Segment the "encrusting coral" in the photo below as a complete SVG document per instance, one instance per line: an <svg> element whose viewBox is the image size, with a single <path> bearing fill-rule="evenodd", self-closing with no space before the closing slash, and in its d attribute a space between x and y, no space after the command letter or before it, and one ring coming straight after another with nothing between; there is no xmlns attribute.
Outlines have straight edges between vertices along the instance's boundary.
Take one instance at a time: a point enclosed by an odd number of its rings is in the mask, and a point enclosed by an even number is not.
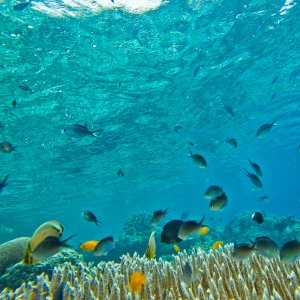
<svg viewBox="0 0 300 300"><path fill-rule="evenodd" d="M28 242L29 242L30 238L28 237L21 237L14 239L0 245L0 276L4 273L5 273L6 268L17 263L23 259L24 253Z"/></svg>
<svg viewBox="0 0 300 300"><path fill-rule="evenodd" d="M152 259L148 260L144 257L123 255L120 264L112 262L103 262L94 267L88 267L81 263L76 266L65 264L54 269L51 280L47 275L38 276L36 280L24 284L14 291L6 289L0 294L0 299L49 299L64 283L63 298L67 300L92 299L109 299L113 300L122 299L220 299L282 299L287 300L300 299L300 269L299 262L291 265L284 264L278 258L270 260L256 254L246 261L236 261L232 257L233 244L206 253L199 249L194 249L190 255L184 251L175 256L172 262ZM147 280L140 293L134 293L130 288L130 277L135 272L141 272L146 275ZM187 283L183 278L184 266L187 262L191 266L193 279Z"/></svg>

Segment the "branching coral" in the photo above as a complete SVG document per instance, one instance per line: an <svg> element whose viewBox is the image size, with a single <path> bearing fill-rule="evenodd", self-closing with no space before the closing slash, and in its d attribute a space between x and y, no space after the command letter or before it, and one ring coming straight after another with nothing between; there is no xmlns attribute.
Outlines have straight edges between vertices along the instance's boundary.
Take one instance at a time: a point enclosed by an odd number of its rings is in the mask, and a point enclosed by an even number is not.
<svg viewBox="0 0 300 300"><path fill-rule="evenodd" d="M173 262L166 262L161 259L157 260L148 260L135 254L132 258L128 255L122 256L120 265L112 262L102 263L95 267L88 267L80 263L76 267L70 264L66 264L55 268L51 279L46 275L40 276L34 281L24 284L15 291L4 290L0 295L0 299L44 299L53 295L60 286L62 282L66 283L63 291L64 299L148 299L250 299L300 299L300 264L286 265L277 259L270 260L260 256L255 255L246 262L235 261L231 255L233 245L228 245L224 248L206 253L199 249L194 249L190 256L185 251L174 257ZM141 272L146 275L147 280L140 293L136 295L129 287L130 276L135 272ZM184 267L187 261L191 267L194 279L187 285L182 279Z"/></svg>

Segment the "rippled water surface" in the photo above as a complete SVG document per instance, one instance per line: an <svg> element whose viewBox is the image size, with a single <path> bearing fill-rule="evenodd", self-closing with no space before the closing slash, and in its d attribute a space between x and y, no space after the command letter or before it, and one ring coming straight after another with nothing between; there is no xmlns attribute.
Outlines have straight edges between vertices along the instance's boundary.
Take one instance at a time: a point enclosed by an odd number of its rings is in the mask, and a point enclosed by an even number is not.
<svg viewBox="0 0 300 300"><path fill-rule="evenodd" d="M229 206L222 213L223 219L231 219L238 211L263 209L281 215L292 214L299 217L300 195L300 154L298 148L300 141L300 4L295 1L221 1L172 0L161 3L147 11L130 10L124 3L107 1L104 8L97 2L72 4L61 1L33 1L24 10L16 11L12 8L18 2L3 0L0 6L0 141L7 141L19 147L13 153L0 153L0 177L10 174L7 185L0 194L1 223L16 229L14 235L29 235L43 220L58 219L64 223L69 232L78 232L86 225L81 217L81 210L89 209L97 213L103 224L102 233L117 233L122 227L123 220L130 214L143 210L150 213L154 210L170 207L170 217L179 217L184 210L197 218L211 214L203 194L208 185L219 184L226 188L229 198ZM248 157L262 166L264 187L263 191L254 191L243 170L248 164ZM103 129L97 137L87 136L82 138L70 134L70 125L86 123L91 130ZM189 149L206 157L208 166L200 170L189 157ZM259 126L274 121L278 123L264 139L257 139L256 132ZM239 142L236 150L223 140L232 136ZM33 93L17 88L20 81L29 86ZM264 205L257 199L265 193L271 200ZM230 116L223 104L231 106L236 116ZM124 178L115 175L120 168L125 172ZM73 13L56 13L62 9ZM16 99L16 107L11 106Z"/></svg>

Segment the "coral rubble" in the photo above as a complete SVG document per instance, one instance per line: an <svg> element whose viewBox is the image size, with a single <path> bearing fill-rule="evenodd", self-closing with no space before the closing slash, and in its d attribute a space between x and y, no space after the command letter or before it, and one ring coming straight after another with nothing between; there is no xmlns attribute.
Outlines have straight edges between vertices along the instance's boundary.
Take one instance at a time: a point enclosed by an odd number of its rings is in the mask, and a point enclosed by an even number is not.
<svg viewBox="0 0 300 300"><path fill-rule="evenodd" d="M152 299L266 299L300 299L300 267L299 262L292 265L287 265L281 262L278 258L270 260L255 254L246 262L237 261L233 259L231 254L233 245L232 244L207 253L195 248L190 255L184 251L173 257L173 262L168 262L154 259L148 260L135 254L132 258L128 255L123 255L120 263L108 262L102 262L94 267L89 267L80 262L76 267L68 263L54 268L51 278L47 275L38 276L36 280L25 283L14 291L5 288L0 295L0 299L49 299L63 284L63 299ZM131 274L139 271L146 275L147 280L140 293L135 293L129 289L129 282ZM191 267L194 279L186 284L183 279L184 265L187 261Z"/></svg>

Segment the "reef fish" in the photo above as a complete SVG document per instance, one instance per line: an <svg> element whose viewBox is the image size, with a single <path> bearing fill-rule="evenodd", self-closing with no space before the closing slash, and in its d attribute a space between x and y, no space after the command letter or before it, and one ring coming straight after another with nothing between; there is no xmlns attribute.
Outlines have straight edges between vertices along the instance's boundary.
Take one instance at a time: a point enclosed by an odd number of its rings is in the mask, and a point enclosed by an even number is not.
<svg viewBox="0 0 300 300"><path fill-rule="evenodd" d="M233 257L239 260L242 260L247 258L251 256L255 249L255 243L251 244L253 245L243 244L236 244L235 242L233 252Z"/></svg>
<svg viewBox="0 0 300 300"><path fill-rule="evenodd" d="M187 240L190 236L199 231L201 227L204 227L203 222L205 218L205 216L199 221L201 222L191 221L184 221L180 226L178 232L178 238L180 238L182 240Z"/></svg>
<svg viewBox="0 0 300 300"><path fill-rule="evenodd" d="M185 262L183 268L182 280L188 285L190 285L192 281L192 276L193 274L192 269L189 263L187 262Z"/></svg>
<svg viewBox="0 0 300 300"><path fill-rule="evenodd" d="M74 237L74 235L73 235L62 241L58 238L57 237L49 236L42 241L32 252L30 257L28 261L24 261L24 263L29 264L34 264L40 261L47 259L52 256L58 253L62 247L70 247L67 243L70 239Z"/></svg>
<svg viewBox="0 0 300 300"><path fill-rule="evenodd" d="M172 220L164 225L163 230L161 234L161 242L164 243L168 244L177 243L182 241L183 240L178 237L178 232L180 227L184 222L185 221L177 220Z"/></svg>
<svg viewBox="0 0 300 300"><path fill-rule="evenodd" d="M13 6L13 8L15 11L19 11L23 10L29 5L31 1L25 1L27 2L23 2L17 3L17 4Z"/></svg>
<svg viewBox="0 0 300 300"><path fill-rule="evenodd" d="M285 262L289 263L293 263L297 261L300 257L300 242L297 240L292 240L283 245L280 251L280 258Z"/></svg>
<svg viewBox="0 0 300 300"><path fill-rule="evenodd" d="M228 198L224 191L221 195L210 201L209 209L215 211L220 211L224 209L227 205L228 201Z"/></svg>
<svg viewBox="0 0 300 300"><path fill-rule="evenodd" d="M205 168L207 167L207 163L205 159L202 155L198 154L193 154L190 150L190 154L192 159L195 163L196 164L201 168Z"/></svg>
<svg viewBox="0 0 300 300"><path fill-rule="evenodd" d="M226 138L226 140L225 141L229 144L235 148L237 148L238 144L237 145L237 140L234 138Z"/></svg>
<svg viewBox="0 0 300 300"><path fill-rule="evenodd" d="M125 175L125 174L120 168L117 172L117 176L120 177L124 177Z"/></svg>
<svg viewBox="0 0 300 300"><path fill-rule="evenodd" d="M4 141L0 143L0 152L5 153L9 153L16 150L14 149L18 146L13 146L11 143Z"/></svg>
<svg viewBox="0 0 300 300"><path fill-rule="evenodd" d="M265 195L263 196L262 196L258 199L262 202L267 202L269 199L269 197Z"/></svg>
<svg viewBox="0 0 300 300"><path fill-rule="evenodd" d="M2 181L0 183L0 193L4 187L7 186L7 179L9 178L9 174L7 175L6 175Z"/></svg>
<svg viewBox="0 0 300 300"><path fill-rule="evenodd" d="M257 134L257 138L262 138L268 133L269 133L272 128L278 124L274 123L277 121L275 120L271 123L269 123L261 125L257 131L256 136Z"/></svg>
<svg viewBox="0 0 300 300"><path fill-rule="evenodd" d="M260 166L256 163L255 163L249 159L248 160L249 162L254 171L255 171L256 175L259 175L257 176L262 177L262 172Z"/></svg>
<svg viewBox="0 0 300 300"><path fill-rule="evenodd" d="M262 224L264 222L264 218L262 214L263 213L258 212L254 212L256 213L252 214L251 219L259 224Z"/></svg>
<svg viewBox="0 0 300 300"><path fill-rule="evenodd" d="M28 243L24 254L24 258L23 260L25 264L30 264L33 260L33 259L32 255L36 248L48 237L55 237L59 239L62 235L64 229L62 225L58 222L56 221L49 221L40 225L35 231L33 235Z"/></svg>
<svg viewBox="0 0 300 300"><path fill-rule="evenodd" d="M199 230L199 235L205 235L209 232L209 228L208 227L204 227Z"/></svg>
<svg viewBox="0 0 300 300"><path fill-rule="evenodd" d="M83 218L88 222L92 222L96 224L96 226L100 227L99 226L100 222L97 218L93 212L86 210L87 211L83 211L82 214Z"/></svg>
<svg viewBox="0 0 300 300"><path fill-rule="evenodd" d="M22 82L18 84L18 88L22 90L27 92L31 92L32 94L32 90L24 83ZM28 2L27 6L29 4Z"/></svg>
<svg viewBox="0 0 300 300"><path fill-rule="evenodd" d="M179 246L175 244L173 247L173 249L177 252L181 251L180 250L180 247Z"/></svg>
<svg viewBox="0 0 300 300"><path fill-rule="evenodd" d="M223 193L223 188L219 186L211 185L213 186L208 187L206 191L205 192L204 197L209 200L213 199L219 196Z"/></svg>
<svg viewBox="0 0 300 300"><path fill-rule="evenodd" d="M0 225L0 232L3 233L9 233L7 234L12 233L15 231L14 229L4 225Z"/></svg>
<svg viewBox="0 0 300 300"><path fill-rule="evenodd" d="M215 250L223 245L223 241L218 241L214 242L215 243L211 246L213 247L211 248Z"/></svg>
<svg viewBox="0 0 300 300"><path fill-rule="evenodd" d="M227 112L233 117L235 116L235 114L231 106L228 105L224 103L223 104Z"/></svg>
<svg viewBox="0 0 300 300"><path fill-rule="evenodd" d="M250 180L253 185L258 189L262 189L263 187L263 185L261 181L257 175L249 172L249 171L245 169L246 175Z"/></svg>
<svg viewBox="0 0 300 300"><path fill-rule="evenodd" d="M269 258L273 257L278 256L279 252L279 249L277 245L273 240L266 236L262 236L256 238L255 242L254 242L250 240L251 242L255 244L255 250L260 254L264 256Z"/></svg>
<svg viewBox="0 0 300 300"><path fill-rule="evenodd" d="M90 131L87 126L87 124L83 125L78 124L74 124L70 126L70 131L76 135L81 137L90 136L97 137L96 133L102 131L102 129L94 130L95 131ZM65 128L64 127L63 132L67 132L68 130L68 128Z"/></svg>
<svg viewBox="0 0 300 300"><path fill-rule="evenodd" d="M90 240L92 241L87 241L81 244L80 247L81 250L89 252L94 251L95 248L99 242L100 241L94 240Z"/></svg>
<svg viewBox="0 0 300 300"><path fill-rule="evenodd" d="M146 250L145 255L146 258L149 259L155 258L156 254L156 248L155 235L155 231L153 231L150 236Z"/></svg>
<svg viewBox="0 0 300 300"><path fill-rule="evenodd" d="M154 211L151 221L151 223L154 227L155 226L163 220L168 212L169 207L164 210L160 210Z"/></svg>
<svg viewBox="0 0 300 300"><path fill-rule="evenodd" d="M99 241L95 248L94 247L93 255L98 256L103 256L107 255L109 251L111 251L114 247L115 249L115 244L113 238L114 237L107 237Z"/></svg>

